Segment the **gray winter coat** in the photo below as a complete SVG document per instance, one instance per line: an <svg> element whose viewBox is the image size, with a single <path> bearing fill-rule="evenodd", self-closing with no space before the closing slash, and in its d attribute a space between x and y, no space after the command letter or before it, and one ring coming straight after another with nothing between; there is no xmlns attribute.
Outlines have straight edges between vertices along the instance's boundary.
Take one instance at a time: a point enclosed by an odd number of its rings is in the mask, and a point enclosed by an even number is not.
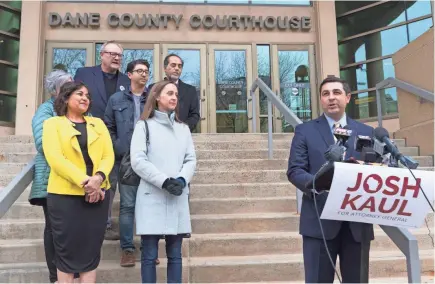
<svg viewBox="0 0 435 284"><path fill-rule="evenodd" d="M146 141L146 130L144 122L140 121L136 124L131 141L131 162L133 170L142 178L137 192L135 211L136 223L136 234L141 235L171 235L191 233L191 222L188 198L189 192L188 185L193 177L196 167L196 156L192 137L188 126L174 121L173 116L155 110L155 116L147 120L149 131L149 144L147 150ZM161 187L165 180L171 177L175 178L180 177L185 179L186 185L181 196L174 196Z"/></svg>

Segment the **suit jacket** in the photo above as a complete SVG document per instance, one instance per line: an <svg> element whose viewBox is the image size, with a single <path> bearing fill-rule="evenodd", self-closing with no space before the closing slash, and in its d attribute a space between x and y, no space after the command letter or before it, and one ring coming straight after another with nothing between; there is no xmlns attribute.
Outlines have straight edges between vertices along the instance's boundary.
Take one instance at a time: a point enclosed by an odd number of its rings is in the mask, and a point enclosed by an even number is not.
<svg viewBox="0 0 435 284"><path fill-rule="evenodd" d="M78 68L74 77L74 81L81 82L86 85L91 96L92 102L90 112L92 116L97 117L103 119L108 99L104 83L103 74L100 64L98 66ZM120 91L127 90L130 85L130 80L127 75L126 75L118 71L118 77L116 89L116 92Z"/></svg>
<svg viewBox="0 0 435 284"><path fill-rule="evenodd" d="M329 146L335 143L332 133L326 118L323 114L321 117L299 125L295 128L295 133L293 138L291 147L287 174L289 181L302 191L309 193L305 186L308 182L312 180L314 175L326 161L324 154ZM314 205L314 201L304 194L302 204L300 220L300 234L306 236L316 238L322 238L322 236ZM346 152L346 159L353 157L356 159L361 159L360 153L354 150L355 138L358 135L372 136L373 128L347 117L347 123L352 131L352 135L348 142L349 147ZM369 224L350 222L350 228L355 241L359 242L363 239L374 239L373 230L373 226ZM342 222L333 220L321 220L325 236L327 240L334 239L340 230ZM316 196L320 216L323 209L329 193L323 193Z"/></svg>
<svg viewBox="0 0 435 284"><path fill-rule="evenodd" d="M47 191L50 193L66 195L85 195L85 191L81 183L88 177L86 173L86 165L76 136L81 133L73 127L73 123L64 116L56 116L45 120L43 125L42 146L44 154L51 169L48 184ZM98 118L85 116L88 142L88 153L93 163L93 175L97 172L101 172L108 177L114 164L114 155L112 143L109 132L103 121ZM110 188L109 180L107 177L102 183L101 188L106 189Z"/></svg>
<svg viewBox="0 0 435 284"><path fill-rule="evenodd" d="M199 97L195 87L191 85L185 83L180 79L178 82L178 90L179 94L178 97L178 101L179 119L188 125L191 132L196 126L200 119L200 112ZM154 84L150 85L148 91L152 88Z"/></svg>

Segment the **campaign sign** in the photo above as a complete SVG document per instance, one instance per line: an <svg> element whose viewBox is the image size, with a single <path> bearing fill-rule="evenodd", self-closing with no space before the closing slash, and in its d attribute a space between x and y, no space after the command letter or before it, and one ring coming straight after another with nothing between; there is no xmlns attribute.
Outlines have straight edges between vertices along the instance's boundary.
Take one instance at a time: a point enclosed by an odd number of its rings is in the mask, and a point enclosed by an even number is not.
<svg viewBox="0 0 435 284"><path fill-rule="evenodd" d="M407 228L418 228L423 225L425 217L431 210L420 187L421 187L433 206L434 197L434 173L430 171L412 170L417 180L416 181L408 169L343 163L336 162L333 179L330 191L320 219L361 222Z"/></svg>

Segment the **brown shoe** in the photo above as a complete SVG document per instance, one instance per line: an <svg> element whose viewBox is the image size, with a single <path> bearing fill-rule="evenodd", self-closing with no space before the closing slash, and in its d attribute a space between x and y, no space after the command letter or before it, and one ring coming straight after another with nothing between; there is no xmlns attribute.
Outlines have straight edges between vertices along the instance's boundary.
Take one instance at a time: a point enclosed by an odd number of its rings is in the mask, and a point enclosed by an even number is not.
<svg viewBox="0 0 435 284"><path fill-rule="evenodd" d="M160 260L158 259L156 259L156 265L159 265L160 264Z"/></svg>
<svg viewBox="0 0 435 284"><path fill-rule="evenodd" d="M135 258L134 251L126 250L125 250L122 252L120 266L123 267L131 267L135 266Z"/></svg>

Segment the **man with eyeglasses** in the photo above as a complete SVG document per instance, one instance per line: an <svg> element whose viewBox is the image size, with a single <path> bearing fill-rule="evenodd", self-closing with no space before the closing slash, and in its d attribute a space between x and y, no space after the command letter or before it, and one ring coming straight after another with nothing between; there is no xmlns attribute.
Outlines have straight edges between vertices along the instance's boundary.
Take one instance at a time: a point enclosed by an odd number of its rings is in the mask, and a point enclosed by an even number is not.
<svg viewBox="0 0 435 284"><path fill-rule="evenodd" d="M104 119L112 139L115 155L115 164L119 164L126 153L129 152L131 140L135 125L140 118L142 112L146 101L146 93L145 88L149 78L149 72L150 64L144 60L139 59L128 63L126 71L131 83L126 90L117 92L110 97L105 112ZM131 267L135 265L135 247L133 243L134 218L136 195L138 187L130 186L119 183L120 203L119 221L120 235L120 244L122 251L120 265L123 267Z"/></svg>
<svg viewBox="0 0 435 284"><path fill-rule="evenodd" d="M175 83L178 88L179 104L178 102L179 112L179 119L188 125L191 131L193 131L200 119L200 114L199 97L197 91L195 87L184 82L180 78L183 70L184 62L181 57L175 54L170 54L165 57L163 62L165 75L166 75L165 80L169 80ZM149 85L149 90L151 89L153 85Z"/></svg>
<svg viewBox="0 0 435 284"><path fill-rule="evenodd" d="M90 112L93 116L104 119L104 115L109 98L115 93L117 92L126 90L130 85L130 81L128 77L120 71L123 55L123 49L121 45L114 41L108 41L102 45L100 52L101 61L101 65L90 67L79 68L76 72L74 80L78 82L83 82L88 88L92 100ZM116 190L117 180L117 166L116 163L109 177L111 187L109 191L110 195L110 199L107 226L105 237L106 240L118 240L119 238L117 231L112 229L111 214L112 205Z"/></svg>

